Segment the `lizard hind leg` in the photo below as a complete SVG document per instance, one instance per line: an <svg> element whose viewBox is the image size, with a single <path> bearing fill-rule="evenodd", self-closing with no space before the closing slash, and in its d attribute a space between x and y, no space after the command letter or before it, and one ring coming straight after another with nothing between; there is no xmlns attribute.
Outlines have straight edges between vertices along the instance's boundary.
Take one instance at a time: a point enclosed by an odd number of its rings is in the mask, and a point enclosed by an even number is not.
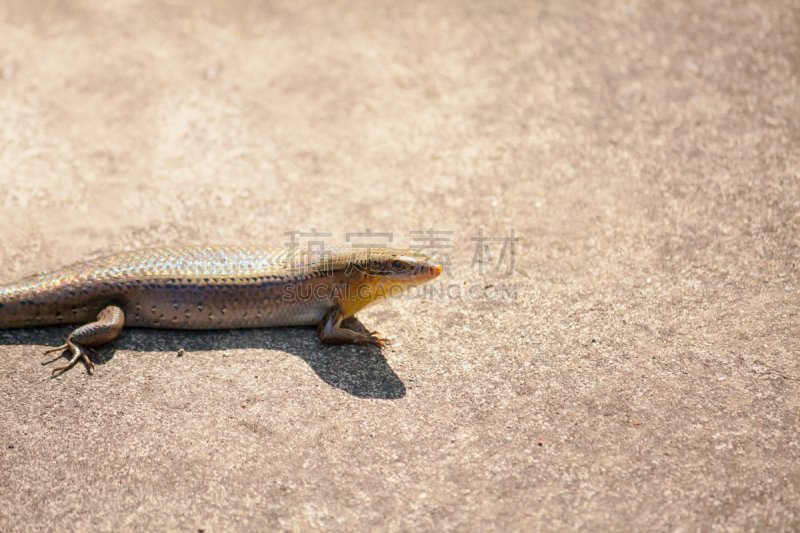
<svg viewBox="0 0 800 533"><path fill-rule="evenodd" d="M89 357L97 358L97 354L89 347L102 345L112 340L118 336L124 324L124 313L118 306L108 306L99 313L96 321L77 328L69 336L64 345L46 351L45 355L50 353L68 351L73 355L67 364L53 369L53 374L62 373L71 368L80 360L84 362L89 372L92 373L94 366ZM46 365L58 360L60 356L41 364Z"/></svg>

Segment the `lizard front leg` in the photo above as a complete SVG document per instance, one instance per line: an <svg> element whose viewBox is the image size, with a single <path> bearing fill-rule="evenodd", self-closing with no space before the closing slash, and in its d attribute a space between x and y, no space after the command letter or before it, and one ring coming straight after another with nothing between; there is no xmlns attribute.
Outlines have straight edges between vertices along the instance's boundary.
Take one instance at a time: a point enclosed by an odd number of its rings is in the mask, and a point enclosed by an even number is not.
<svg viewBox="0 0 800 533"><path fill-rule="evenodd" d="M318 327L317 333L319 338L323 343L332 344L347 344L372 345L382 348L389 343L388 339L376 337L380 334L376 331L366 334L353 331L345 328L341 328L340 324L343 318L341 307L337 306L330 310Z"/></svg>
<svg viewBox="0 0 800 533"><path fill-rule="evenodd" d="M89 357L96 356L90 347L99 346L112 340L120 334L124 324L124 313L121 308L112 305L105 308L98 314L96 321L77 328L68 337L65 344L56 348L46 351L45 355L50 353L67 350L71 353L72 357L66 365L52 369L54 374L58 372L63 372L73 367L79 359L83 361L90 374L94 367ZM42 363L44 366L57 360L60 356L50 361Z"/></svg>

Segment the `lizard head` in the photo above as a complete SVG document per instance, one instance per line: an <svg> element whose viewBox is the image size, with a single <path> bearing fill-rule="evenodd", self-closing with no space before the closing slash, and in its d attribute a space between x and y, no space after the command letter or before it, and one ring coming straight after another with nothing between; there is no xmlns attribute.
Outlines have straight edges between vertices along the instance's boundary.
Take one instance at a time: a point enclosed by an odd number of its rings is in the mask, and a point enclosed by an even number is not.
<svg viewBox="0 0 800 533"><path fill-rule="evenodd" d="M368 257L360 262L359 268L358 279L354 284L355 291L352 299L348 302L341 302L345 316L350 316L366 306L383 299L401 297L409 288L421 285L432 280L441 274L442 266L426 255L413 249L370 249Z"/></svg>
<svg viewBox="0 0 800 533"><path fill-rule="evenodd" d="M442 272L442 266L423 253L412 249L405 250L399 249L387 249L381 251L371 258L368 267L368 276L374 282L382 283L388 286L416 286L427 282L437 277Z"/></svg>

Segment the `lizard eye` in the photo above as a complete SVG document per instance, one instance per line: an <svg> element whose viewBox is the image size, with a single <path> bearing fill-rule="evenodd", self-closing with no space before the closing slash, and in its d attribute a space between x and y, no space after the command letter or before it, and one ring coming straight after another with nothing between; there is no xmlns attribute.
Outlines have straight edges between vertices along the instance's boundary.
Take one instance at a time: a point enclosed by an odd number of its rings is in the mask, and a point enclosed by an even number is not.
<svg viewBox="0 0 800 533"><path fill-rule="evenodd" d="M396 260L394 261L393 261L391 265L394 270L398 271L403 270L403 265L402 261Z"/></svg>

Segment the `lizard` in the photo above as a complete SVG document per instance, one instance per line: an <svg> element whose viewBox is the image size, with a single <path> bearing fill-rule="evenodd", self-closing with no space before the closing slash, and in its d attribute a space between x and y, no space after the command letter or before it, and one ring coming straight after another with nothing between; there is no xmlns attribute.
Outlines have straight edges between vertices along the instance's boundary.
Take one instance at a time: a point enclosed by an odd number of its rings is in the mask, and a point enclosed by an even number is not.
<svg viewBox="0 0 800 533"><path fill-rule="evenodd" d="M175 246L140 249L82 262L48 273L42 273L0 286L0 329L67 324L82 324L68 335L64 344L45 353L61 352L49 365L64 355L72 355L66 365L53 368L53 375L67 371L79 361L84 363L90 375L95 367L91 360L100 357L93 349L114 340L125 326L135 327L198 330L295 326L317 326L317 336L323 343L369 345L383 348L389 341L377 332L362 333L341 327L341 321L379 300L402 295L407 290L436 278L441 272L442 266L421 252L413 249L369 248L334 246L321 250L303 250L296 247Z"/></svg>

